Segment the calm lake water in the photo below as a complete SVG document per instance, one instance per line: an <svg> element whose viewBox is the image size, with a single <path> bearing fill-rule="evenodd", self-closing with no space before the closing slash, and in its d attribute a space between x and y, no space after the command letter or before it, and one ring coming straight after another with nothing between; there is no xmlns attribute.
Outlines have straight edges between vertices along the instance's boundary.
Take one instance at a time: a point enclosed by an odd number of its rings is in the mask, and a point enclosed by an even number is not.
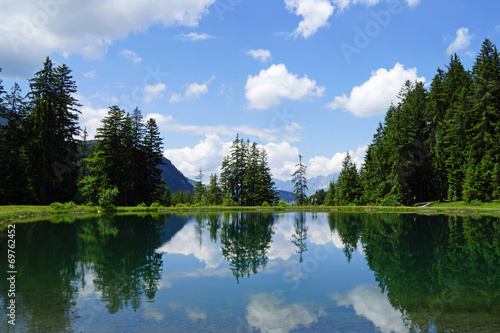
<svg viewBox="0 0 500 333"><path fill-rule="evenodd" d="M195 215L136 215L132 216L66 217L16 224L16 279L15 284L16 326L6 324L9 282L7 277L7 228L0 232L1 269L5 277L0 280L1 332L363 332L500 332L500 219L493 217L459 217L386 214L294 213L212 213Z"/></svg>

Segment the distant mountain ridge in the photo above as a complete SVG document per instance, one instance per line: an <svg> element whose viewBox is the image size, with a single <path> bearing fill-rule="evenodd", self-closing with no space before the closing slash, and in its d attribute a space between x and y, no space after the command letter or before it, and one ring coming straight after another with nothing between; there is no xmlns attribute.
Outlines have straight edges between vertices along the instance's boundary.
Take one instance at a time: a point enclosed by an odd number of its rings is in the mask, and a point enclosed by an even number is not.
<svg viewBox="0 0 500 333"><path fill-rule="evenodd" d="M167 186L168 186L172 193L179 191L188 191L192 194L194 193L193 186L190 182L188 178L187 178L175 167L171 161L164 157L163 156L162 160L164 164L161 164L157 167L163 171L161 175L165 182Z"/></svg>

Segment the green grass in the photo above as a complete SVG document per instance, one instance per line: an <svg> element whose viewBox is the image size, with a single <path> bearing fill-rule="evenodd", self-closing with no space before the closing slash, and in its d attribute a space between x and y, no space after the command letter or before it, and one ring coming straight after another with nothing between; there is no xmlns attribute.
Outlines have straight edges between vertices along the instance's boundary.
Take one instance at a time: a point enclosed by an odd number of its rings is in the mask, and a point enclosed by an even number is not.
<svg viewBox="0 0 500 333"><path fill-rule="evenodd" d="M429 214L448 214L452 215L475 214L500 215L500 202L496 201L487 203L467 204L463 202L432 202L432 207L409 207L405 206L399 207L359 206L301 206L279 207L274 206L258 207L227 207L217 206L195 207L118 207L108 212L121 213L164 212L181 212L185 213L194 212L206 212L233 211L246 212L244 211L265 212L295 212L299 211L310 212L346 212L369 213L406 213ZM54 215L95 214L99 212L106 212L103 208L95 206L82 206L74 205L69 208L61 207L57 209L50 206L0 206L0 224L4 224L20 218Z"/></svg>

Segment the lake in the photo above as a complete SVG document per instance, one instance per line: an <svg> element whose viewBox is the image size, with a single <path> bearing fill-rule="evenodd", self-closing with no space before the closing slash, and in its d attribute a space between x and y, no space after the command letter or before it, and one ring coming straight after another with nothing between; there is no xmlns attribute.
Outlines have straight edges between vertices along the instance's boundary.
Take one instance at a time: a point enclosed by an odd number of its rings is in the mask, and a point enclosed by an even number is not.
<svg viewBox="0 0 500 333"><path fill-rule="evenodd" d="M11 284L7 259L9 234L4 225L0 234L1 269L5 277L0 280L1 332L356 332L500 332L500 219L496 217L469 216L464 217L388 214L310 213L201 213L193 215L155 214L137 215L102 215L95 217L62 216L15 224L15 298L9 296ZM7 304L15 299L15 326L7 323Z"/></svg>

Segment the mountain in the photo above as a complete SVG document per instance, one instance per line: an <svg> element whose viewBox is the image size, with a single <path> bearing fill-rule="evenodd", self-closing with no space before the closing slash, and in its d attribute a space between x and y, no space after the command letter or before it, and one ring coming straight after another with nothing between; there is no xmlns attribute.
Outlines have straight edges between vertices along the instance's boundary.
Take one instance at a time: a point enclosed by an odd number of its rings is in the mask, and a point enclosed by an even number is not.
<svg viewBox="0 0 500 333"><path fill-rule="evenodd" d="M164 157L162 159L164 164L157 167L163 171L161 175L165 182L167 186L168 186L172 193L179 191L188 191L193 195L193 186L185 176L173 165L171 161Z"/></svg>
<svg viewBox="0 0 500 333"><path fill-rule="evenodd" d="M284 200L284 201L288 203L292 203L294 201L295 195L293 192L286 191L280 190L276 190L276 192L279 198Z"/></svg>
<svg viewBox="0 0 500 333"><path fill-rule="evenodd" d="M327 176L318 176L307 180L308 191L305 193L309 196L313 194L318 190L323 189L327 190L329 186L330 180L338 178L338 174L331 174ZM278 190L293 192L294 188L294 185L291 180L284 181L277 179L272 179L275 183L275 188Z"/></svg>

